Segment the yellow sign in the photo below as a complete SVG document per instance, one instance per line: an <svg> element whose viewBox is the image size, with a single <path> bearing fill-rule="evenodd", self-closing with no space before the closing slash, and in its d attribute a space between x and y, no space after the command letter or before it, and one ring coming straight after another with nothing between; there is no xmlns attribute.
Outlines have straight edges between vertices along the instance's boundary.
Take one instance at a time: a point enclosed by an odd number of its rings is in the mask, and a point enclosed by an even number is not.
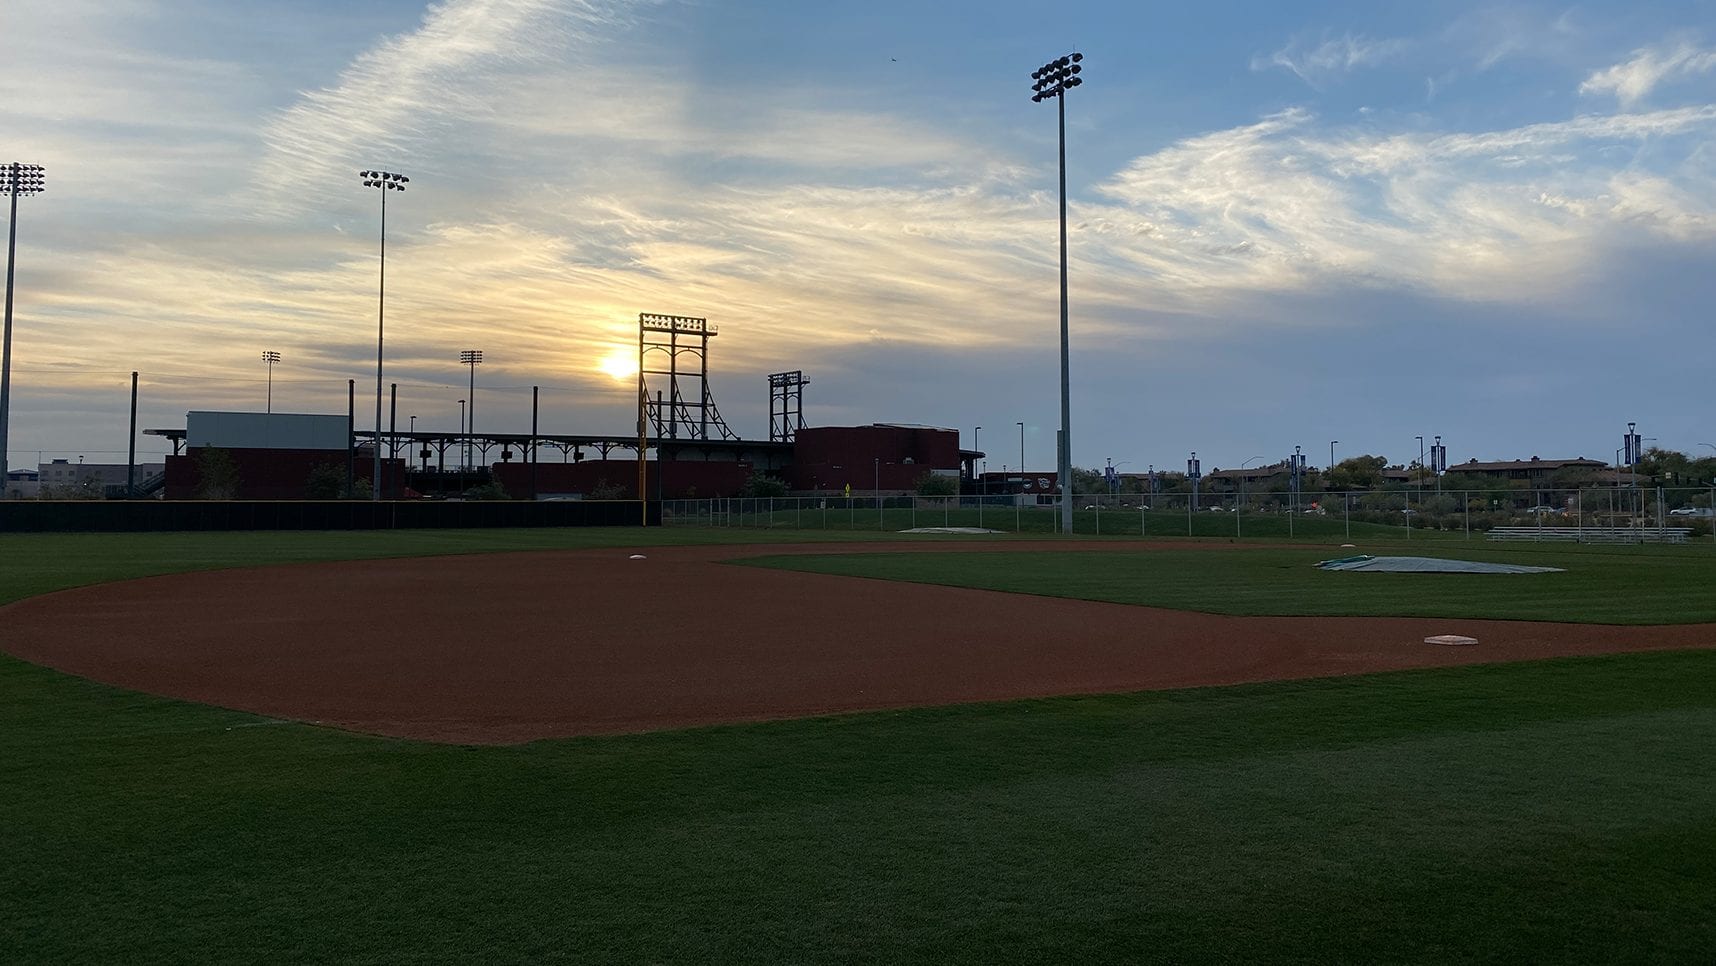
<svg viewBox="0 0 1716 966"><path fill-rule="evenodd" d="M844 494L848 499L851 495L851 488L850 483L846 483L844 489Z"/></svg>

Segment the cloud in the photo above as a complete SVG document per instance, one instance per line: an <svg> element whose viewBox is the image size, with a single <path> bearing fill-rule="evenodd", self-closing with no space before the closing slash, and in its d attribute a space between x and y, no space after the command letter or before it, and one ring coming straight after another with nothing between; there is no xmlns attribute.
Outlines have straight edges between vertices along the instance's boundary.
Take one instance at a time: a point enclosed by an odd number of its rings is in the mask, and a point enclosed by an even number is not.
<svg viewBox="0 0 1716 966"><path fill-rule="evenodd" d="M1284 112L1247 126L1203 135L1135 160L1098 190L1114 203L1100 214L1122 238L1128 227L1148 226L1149 243L1114 247L1110 255L1184 292L1287 291L1342 284L1394 286L1458 298L1511 301L1566 298L1566 285L1586 270L1590 253L1604 238L1629 233L1684 239L1709 238L1716 227L1716 201L1710 194L1702 149L1716 133L1716 106L1628 115L1592 116L1489 132L1444 134L1380 133L1366 128L1319 130L1312 115L1301 110Z"/></svg>
<svg viewBox="0 0 1716 966"><path fill-rule="evenodd" d="M1337 77L1361 68L1381 64L1406 49L1406 41L1395 39L1378 40L1348 33L1334 38L1325 37L1319 44L1304 36L1294 37L1287 45L1271 54L1255 56L1250 63L1251 70L1260 71L1278 68L1289 70L1310 86L1319 89Z"/></svg>
<svg viewBox="0 0 1716 966"><path fill-rule="evenodd" d="M1591 73L1578 89L1581 95L1612 94L1623 108L1630 108L1646 97L1662 83L1709 72L1716 67L1716 49L1698 47L1687 40L1635 50L1631 60Z"/></svg>
<svg viewBox="0 0 1716 966"><path fill-rule="evenodd" d="M345 182L358 167L393 166L438 155L434 142L467 124L484 122L500 109L490 94L504 77L543 68L603 31L631 23L634 11L647 3L610 0L449 0L429 8L416 30L383 40L354 59L332 87L307 92L268 123L261 134L267 150L256 175L278 206L296 207L287 200L311 195L321 205L330 173ZM563 98L578 98L585 93L574 87L560 91Z"/></svg>

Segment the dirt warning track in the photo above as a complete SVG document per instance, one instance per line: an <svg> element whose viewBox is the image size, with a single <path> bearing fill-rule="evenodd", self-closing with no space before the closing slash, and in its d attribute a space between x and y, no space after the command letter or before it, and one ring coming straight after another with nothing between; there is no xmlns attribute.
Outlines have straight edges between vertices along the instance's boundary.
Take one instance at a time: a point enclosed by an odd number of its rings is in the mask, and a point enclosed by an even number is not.
<svg viewBox="0 0 1716 966"><path fill-rule="evenodd" d="M944 549L917 544L615 549L354 561L172 575L68 590L0 608L1 649L23 659L118 686L272 716L386 735L459 743L512 743L541 738L1023 697L1184 687L1633 650L1716 646L1716 625L1637 627L1417 618L1236 617L726 565L725 560L760 554ZM1421 643L1429 635L1451 632L1478 637L1479 647L1441 648Z"/></svg>

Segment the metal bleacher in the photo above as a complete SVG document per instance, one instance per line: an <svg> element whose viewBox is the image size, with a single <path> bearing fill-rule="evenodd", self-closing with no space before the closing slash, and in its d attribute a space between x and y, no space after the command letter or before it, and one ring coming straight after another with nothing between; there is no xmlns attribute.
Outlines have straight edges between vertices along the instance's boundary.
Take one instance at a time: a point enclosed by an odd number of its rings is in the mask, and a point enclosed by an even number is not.
<svg viewBox="0 0 1716 966"><path fill-rule="evenodd" d="M1692 532L1691 528L1655 527L1641 528L1570 527L1564 526L1536 526L1532 527L1496 527L1489 530L1487 540L1498 541L1570 542L1590 543L1688 543Z"/></svg>

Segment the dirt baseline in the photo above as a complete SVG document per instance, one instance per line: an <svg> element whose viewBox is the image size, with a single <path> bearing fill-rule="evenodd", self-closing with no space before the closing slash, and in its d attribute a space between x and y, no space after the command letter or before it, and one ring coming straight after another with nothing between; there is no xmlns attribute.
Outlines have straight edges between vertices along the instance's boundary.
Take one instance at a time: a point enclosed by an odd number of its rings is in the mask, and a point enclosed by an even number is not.
<svg viewBox="0 0 1716 966"><path fill-rule="evenodd" d="M261 714L392 736L475 744L998 699L1212 685L1568 655L1707 646L1716 642L1713 625L1632 627L1454 619L1226 617L1130 606L723 565L721 561L759 554L973 549L965 546L845 545L614 549L355 561L171 575L58 592L0 608L5 651L23 659L118 686ZM1476 636L1480 647L1443 648L1421 642L1443 632Z"/></svg>

